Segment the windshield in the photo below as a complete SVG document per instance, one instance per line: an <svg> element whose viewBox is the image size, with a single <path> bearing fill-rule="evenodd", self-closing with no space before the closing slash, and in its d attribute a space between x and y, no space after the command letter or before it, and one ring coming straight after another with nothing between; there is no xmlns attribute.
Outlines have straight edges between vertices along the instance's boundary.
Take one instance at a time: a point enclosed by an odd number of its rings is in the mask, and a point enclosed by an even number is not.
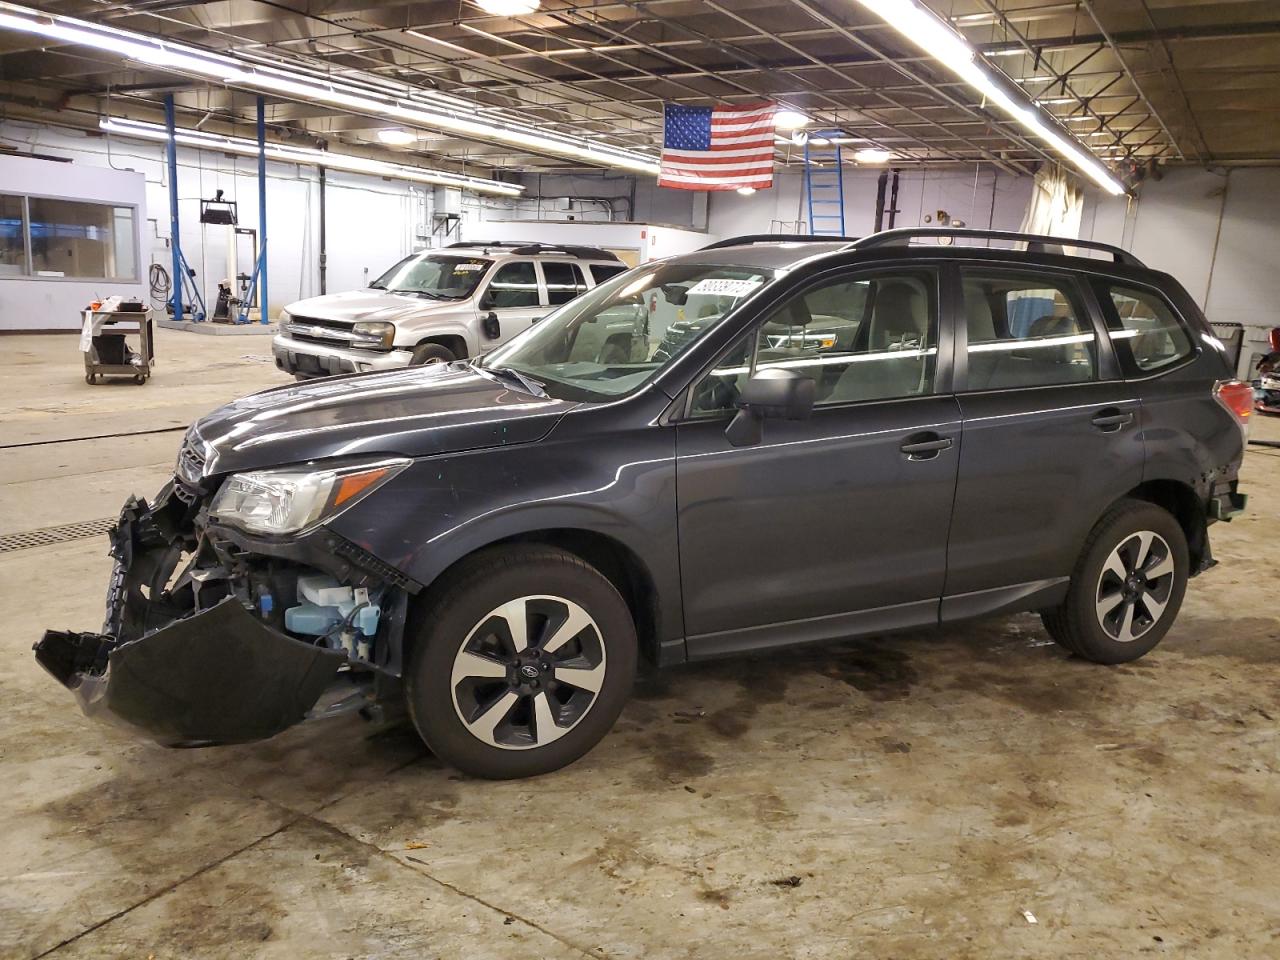
<svg viewBox="0 0 1280 960"><path fill-rule="evenodd" d="M481 258L445 256L436 254L420 253L406 258L397 264L370 285L373 289L383 289L396 293L405 293L441 299L464 299L472 294L492 264L491 260Z"/></svg>
<svg viewBox="0 0 1280 960"><path fill-rule="evenodd" d="M615 399L639 389L734 307L775 277L774 271L762 268L680 263L640 266L608 281L556 311L484 359L484 368L514 370L543 384L548 395L558 399L596 401Z"/></svg>

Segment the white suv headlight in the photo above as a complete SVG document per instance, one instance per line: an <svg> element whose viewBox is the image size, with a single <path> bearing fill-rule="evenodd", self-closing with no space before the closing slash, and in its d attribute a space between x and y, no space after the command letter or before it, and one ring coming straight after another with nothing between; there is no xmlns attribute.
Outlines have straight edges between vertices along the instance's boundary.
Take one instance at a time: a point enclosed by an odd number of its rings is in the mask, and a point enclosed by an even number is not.
<svg viewBox="0 0 1280 960"><path fill-rule="evenodd" d="M298 533L335 516L395 476L411 462L406 458L328 468L295 468L234 474L223 483L210 509L213 518L252 533L279 535Z"/></svg>
<svg viewBox="0 0 1280 960"><path fill-rule="evenodd" d="M390 349L394 343L395 333L395 327L393 323L384 321L360 321L353 325L353 333L359 338L352 341L351 346L358 348L383 349Z"/></svg>

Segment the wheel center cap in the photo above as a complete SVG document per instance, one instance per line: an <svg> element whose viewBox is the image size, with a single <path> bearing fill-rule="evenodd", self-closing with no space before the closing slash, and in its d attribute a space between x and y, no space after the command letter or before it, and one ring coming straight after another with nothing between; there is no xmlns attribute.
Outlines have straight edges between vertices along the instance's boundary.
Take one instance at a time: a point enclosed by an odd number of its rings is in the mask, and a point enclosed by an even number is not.
<svg viewBox="0 0 1280 960"><path fill-rule="evenodd" d="M525 664L519 668L519 672L522 677L527 680L537 680L541 674L539 667L533 664Z"/></svg>

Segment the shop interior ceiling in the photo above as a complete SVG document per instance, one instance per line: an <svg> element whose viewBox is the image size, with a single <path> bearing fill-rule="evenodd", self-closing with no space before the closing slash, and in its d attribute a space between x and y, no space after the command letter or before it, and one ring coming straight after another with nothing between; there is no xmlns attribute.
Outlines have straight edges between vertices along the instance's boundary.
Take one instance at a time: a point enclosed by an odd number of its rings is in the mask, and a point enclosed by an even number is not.
<svg viewBox="0 0 1280 960"><path fill-rule="evenodd" d="M1033 135L985 107L980 95L852 0L545 0L532 15L494 17L463 0L424 2L226 0L214 2L64 0L36 5L42 10L345 79L379 81L460 98L487 116L655 155L661 146L663 103L750 103L767 97L808 117L808 136L834 136L853 147L888 151L895 165L983 163L1026 174L1056 155ZM926 0L997 69L1073 133L1095 156L1133 179L1160 164L1245 165L1280 161L1280 4L1267 0ZM96 128L101 115L156 120L165 94L174 94L180 126L253 136L254 94L122 59L113 53L0 30L0 114ZM404 144L384 144L378 132L401 125L336 107L267 96L270 137L472 173L585 169L584 162L421 127ZM779 131L776 160L782 165L801 163L804 154L789 131Z"/></svg>

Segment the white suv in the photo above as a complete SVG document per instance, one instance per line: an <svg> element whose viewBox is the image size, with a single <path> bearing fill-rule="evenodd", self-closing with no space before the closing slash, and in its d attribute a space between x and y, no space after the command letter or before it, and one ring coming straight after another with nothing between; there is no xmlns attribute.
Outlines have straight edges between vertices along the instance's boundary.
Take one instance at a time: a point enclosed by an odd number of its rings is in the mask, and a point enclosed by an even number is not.
<svg viewBox="0 0 1280 960"><path fill-rule="evenodd" d="M482 355L523 330L553 309L628 268L613 254L600 248L500 242L453 244L440 250L419 252L400 261L366 289L322 296L291 303L281 314L273 351L277 367L299 379L448 361Z"/></svg>

